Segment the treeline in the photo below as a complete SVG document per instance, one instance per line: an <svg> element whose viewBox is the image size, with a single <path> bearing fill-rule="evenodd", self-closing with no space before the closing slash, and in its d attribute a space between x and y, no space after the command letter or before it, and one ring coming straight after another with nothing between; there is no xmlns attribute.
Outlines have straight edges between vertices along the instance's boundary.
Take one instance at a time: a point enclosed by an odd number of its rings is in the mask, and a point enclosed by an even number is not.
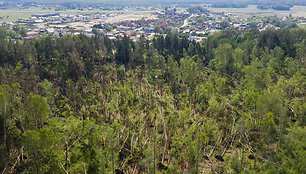
<svg viewBox="0 0 306 174"><path fill-rule="evenodd" d="M259 5L269 5L267 6L274 5L287 5L291 6L298 5L305 6L306 4L306 0L293 0L295 1L287 0L281 0L277 1L273 0L258 0L256 1L249 1L250 4Z"/></svg>
<svg viewBox="0 0 306 174"><path fill-rule="evenodd" d="M276 2L275 0L259 0L255 1L247 0L231 0L231 2L224 0L165 0L132 0L128 1L124 0L115 0L111 1L105 0L89 0L85 2L81 0L65 0L64 2L59 0L42 0L38 1L28 0L11 0L9 1L4 1L3 7L7 8L8 7L16 5L18 3L22 3L24 7L30 7L34 4L35 5L57 6L59 5L68 9L84 8L88 7L99 8L104 8L109 9L129 7L161 7L161 8L177 6L182 7L187 7L191 5L212 4L218 8L244 8L248 5L259 5L262 7L269 5L278 6L283 7L288 5L292 6L295 5L299 5L306 6L306 0L293 0L295 1L287 0L280 0Z"/></svg>
<svg viewBox="0 0 306 174"><path fill-rule="evenodd" d="M213 3L212 6L214 8L246 8L249 6L245 3L231 3L226 2L222 3Z"/></svg>
<svg viewBox="0 0 306 174"><path fill-rule="evenodd" d="M285 10L290 11L290 8L294 6L290 5L285 5L287 4L281 5L277 4L273 5L267 5L263 4L265 5L258 5L257 8L264 10L268 9L281 10Z"/></svg>
<svg viewBox="0 0 306 174"><path fill-rule="evenodd" d="M11 27L8 25L3 24L0 28L0 39L12 39L21 38L26 36L26 31L25 26L17 25L16 25L12 27Z"/></svg>
<svg viewBox="0 0 306 174"><path fill-rule="evenodd" d="M263 19L263 23L264 25L271 24L277 27L279 27L283 29L299 28L298 27L298 25L296 23L291 21L290 17L285 21L279 20L279 18L275 16L270 16L272 17L267 17Z"/></svg>
<svg viewBox="0 0 306 174"><path fill-rule="evenodd" d="M76 36L67 35L61 38L45 37L25 42L2 39L0 43L0 165L1 173L185 173L302 173L306 170L305 151L305 117L306 113L305 96L306 29L256 31L243 32L232 29L217 33L201 43L191 42L186 38L179 37L177 33L157 36L151 41L141 38L136 42L132 42L127 36L120 40L110 40L106 37L100 36L90 38L82 35Z"/></svg>
<svg viewBox="0 0 306 174"><path fill-rule="evenodd" d="M191 13L199 14L206 13L208 10L200 6L191 6L190 7L189 6L187 10L190 14Z"/></svg>

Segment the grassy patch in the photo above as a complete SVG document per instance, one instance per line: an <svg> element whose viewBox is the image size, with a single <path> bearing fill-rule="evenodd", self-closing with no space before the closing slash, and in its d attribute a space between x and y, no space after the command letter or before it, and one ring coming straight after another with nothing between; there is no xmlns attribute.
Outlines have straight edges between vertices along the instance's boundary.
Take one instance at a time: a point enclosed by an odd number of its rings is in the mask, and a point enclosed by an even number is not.
<svg viewBox="0 0 306 174"><path fill-rule="evenodd" d="M131 19L129 18L134 18L134 15L138 17L143 14L145 15L144 17L149 15L150 14L155 11L139 11L131 9L122 11L105 11L96 9L92 10L85 9L81 11L77 9L73 10L55 11L55 9L54 8L50 9L44 9L37 7L30 7L32 8L24 9L14 8L4 9L0 9L0 19L0 23L2 22L6 22L15 21L19 19L29 18L34 14L58 13L68 15L75 14L73 15L83 14L81 15L87 14L106 13L114 13L123 12L122 18Z"/></svg>
<svg viewBox="0 0 306 174"><path fill-rule="evenodd" d="M16 20L26 18L30 18L32 14L37 14L56 13L65 14L69 15L74 14L91 14L98 13L98 12L102 13L104 11L96 10L89 10L85 9L82 11L81 11L77 9L73 10L55 11L55 9L54 8L50 9L44 9L37 7L30 7L32 8L24 9L15 8L1 9L0 12L0 17L2 17L0 20L0 22L9 22L13 20Z"/></svg>
<svg viewBox="0 0 306 174"><path fill-rule="evenodd" d="M301 28L305 28L306 30L306 24L305 23L303 24L299 24L297 25Z"/></svg>

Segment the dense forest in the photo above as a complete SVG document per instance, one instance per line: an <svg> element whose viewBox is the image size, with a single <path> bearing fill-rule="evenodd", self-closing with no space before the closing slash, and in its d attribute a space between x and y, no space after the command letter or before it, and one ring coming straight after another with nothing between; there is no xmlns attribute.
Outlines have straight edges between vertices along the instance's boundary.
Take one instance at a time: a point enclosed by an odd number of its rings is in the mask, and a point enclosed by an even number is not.
<svg viewBox="0 0 306 174"><path fill-rule="evenodd" d="M245 3L234 3L228 2L230 3L213 3L211 6L214 8L246 8L249 6Z"/></svg>
<svg viewBox="0 0 306 174"><path fill-rule="evenodd" d="M114 41L102 36L91 37L66 35L61 38L45 37L25 42L1 38L0 45L0 169L1 173L143 173L293 173L300 174L306 172L306 136L305 121L306 117L305 86L306 29L287 29L286 30L244 31L229 29L210 36L203 42L192 42L174 32L160 35L149 41L142 38L133 43L127 36Z"/></svg>
<svg viewBox="0 0 306 174"><path fill-rule="evenodd" d="M281 4L277 4L269 5L266 4L262 5L258 5L257 8L264 10L271 9L269 8L276 10L282 10L289 11L292 6L293 8L293 5L285 5L287 4L283 5L285 4L279 5Z"/></svg>

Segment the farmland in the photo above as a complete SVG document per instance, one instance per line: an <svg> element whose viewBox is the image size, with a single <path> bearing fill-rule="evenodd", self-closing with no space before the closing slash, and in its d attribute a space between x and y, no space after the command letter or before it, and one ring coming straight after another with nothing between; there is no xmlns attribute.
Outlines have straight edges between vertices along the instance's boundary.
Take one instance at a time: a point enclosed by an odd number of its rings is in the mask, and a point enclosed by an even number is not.
<svg viewBox="0 0 306 174"><path fill-rule="evenodd" d="M28 18L32 16L30 15L41 13L52 13L56 12L61 14L65 14L69 15L72 14L76 15L81 14L107 13L123 12L122 14L116 17L115 21L121 20L132 19L139 19L143 17L154 18L150 13L155 12L151 10L141 11L133 9L125 9L121 11L115 11L94 9L92 10L87 9L81 10L76 9L72 10L67 10L57 11L53 8L45 8L45 9L38 7L32 7L25 9L14 8L2 9L0 11L0 18L1 16L0 22L9 22L13 20L17 20L23 18ZM249 5L248 8L213 8L209 7L208 10L215 12L234 13L242 15L251 16L287 16L291 14L294 17L306 17L306 6L296 6L292 7L290 11L279 11L271 9L265 10L256 9L256 5ZM179 11L186 10L183 8L178 8Z"/></svg>
<svg viewBox="0 0 306 174"><path fill-rule="evenodd" d="M304 6L296 6L292 7L290 11L279 11L271 9L264 10L258 9L256 5L250 5L246 8L209 8L207 9L216 12L234 13L239 14L243 14L251 16L275 16L273 15L280 16L287 16L291 14L292 16L297 17L306 17L306 7Z"/></svg>

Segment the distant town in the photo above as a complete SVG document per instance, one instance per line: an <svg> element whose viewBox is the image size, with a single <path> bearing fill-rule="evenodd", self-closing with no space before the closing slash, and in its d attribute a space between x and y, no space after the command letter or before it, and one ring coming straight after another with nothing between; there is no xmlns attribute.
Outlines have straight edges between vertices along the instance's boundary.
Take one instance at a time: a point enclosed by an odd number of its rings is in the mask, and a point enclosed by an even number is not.
<svg viewBox="0 0 306 174"><path fill-rule="evenodd" d="M22 18L15 21L0 24L0 25L8 27L12 29L16 26L24 27L24 31L22 35L17 35L10 39L15 39L27 41L42 36L51 36L62 37L66 35L77 35L82 34L91 37L99 35L103 35L107 36L111 39L119 39L124 37L124 35L129 36L134 42L142 36L149 40L157 34L162 34L168 31L176 31L181 35L188 36L190 40L198 42L221 30L232 28L239 30L244 30L257 29L259 30L289 28L295 28L300 23L306 23L306 17L298 17L286 16L280 17L274 16L270 17L246 16L232 13L216 12L209 11L199 6L193 6L187 9L178 11L174 8L168 8L157 10L149 15L138 19L126 19L112 20L117 17L124 16L123 12L89 14L85 15L77 14L70 14L70 15L59 13L35 14L28 18ZM142 14L135 12L135 16Z"/></svg>

